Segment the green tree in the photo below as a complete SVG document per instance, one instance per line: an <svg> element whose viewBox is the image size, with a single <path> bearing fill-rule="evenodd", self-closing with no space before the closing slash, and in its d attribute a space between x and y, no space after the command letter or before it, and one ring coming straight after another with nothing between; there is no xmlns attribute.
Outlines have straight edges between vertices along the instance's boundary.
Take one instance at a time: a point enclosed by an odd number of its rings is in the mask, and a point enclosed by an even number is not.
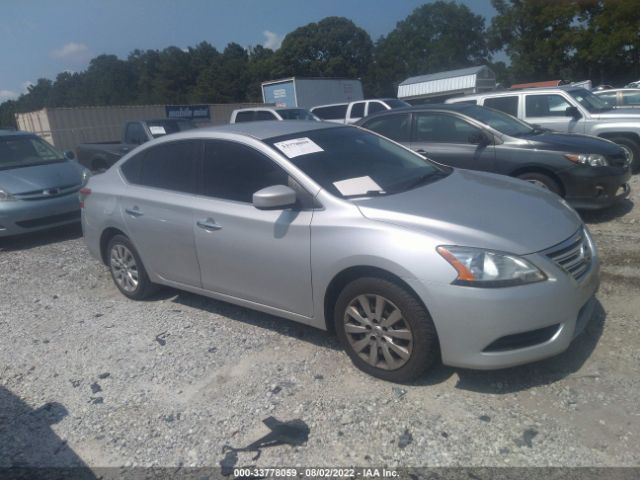
<svg viewBox="0 0 640 480"><path fill-rule="evenodd" d="M410 76L472 66L487 63L489 57L485 37L485 22L482 16L474 14L467 6L452 2L440 0L417 8L404 20L398 22L394 30L385 37L380 38L376 43L374 64L366 83L367 89L376 96L396 96L398 83Z"/></svg>
<svg viewBox="0 0 640 480"><path fill-rule="evenodd" d="M351 20L341 17L328 17L316 23L312 23L296 29L285 37L280 48L276 53L274 69L274 75L279 77L292 75L360 78L366 74L372 59L373 44L367 32L355 25Z"/></svg>
<svg viewBox="0 0 640 480"><path fill-rule="evenodd" d="M575 21L578 10L577 1L537 0L491 0L498 14L492 19L488 34L489 45L492 51L504 50L510 59L510 73L516 83L557 79L572 79L571 59L574 52L577 27Z"/></svg>

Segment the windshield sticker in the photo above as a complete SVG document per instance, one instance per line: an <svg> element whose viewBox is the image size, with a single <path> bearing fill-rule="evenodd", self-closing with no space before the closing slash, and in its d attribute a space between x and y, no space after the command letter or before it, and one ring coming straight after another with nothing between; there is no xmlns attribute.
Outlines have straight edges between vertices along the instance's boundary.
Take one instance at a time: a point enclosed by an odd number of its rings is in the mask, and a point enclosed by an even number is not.
<svg viewBox="0 0 640 480"><path fill-rule="evenodd" d="M165 128L162 126L149 126L150 133L153 135L165 135L166 133Z"/></svg>
<svg viewBox="0 0 640 480"><path fill-rule="evenodd" d="M362 195L372 191L381 192L384 190L369 176L363 176L334 182L333 184L343 196Z"/></svg>
<svg viewBox="0 0 640 480"><path fill-rule="evenodd" d="M307 137L300 138L279 142L273 144L290 159L299 156L324 151L321 147Z"/></svg>

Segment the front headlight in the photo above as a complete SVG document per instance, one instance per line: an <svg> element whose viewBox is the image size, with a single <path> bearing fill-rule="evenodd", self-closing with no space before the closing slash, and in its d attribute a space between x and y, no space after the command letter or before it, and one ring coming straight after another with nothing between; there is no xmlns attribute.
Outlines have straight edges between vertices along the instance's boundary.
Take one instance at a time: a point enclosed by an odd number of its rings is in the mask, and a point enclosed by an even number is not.
<svg viewBox="0 0 640 480"><path fill-rule="evenodd" d="M599 166L607 166L608 162L604 156L599 154L564 154L565 158L575 163L596 167Z"/></svg>
<svg viewBox="0 0 640 480"><path fill-rule="evenodd" d="M82 172L82 184L83 188L87 183L89 179L92 176L91 171L85 168Z"/></svg>
<svg viewBox="0 0 640 480"><path fill-rule="evenodd" d="M546 280L546 276L542 271L526 260L518 256L499 252L468 247L450 246L439 246L436 251L457 271L458 276L452 284L488 288L507 287L527 284Z"/></svg>
<svg viewBox="0 0 640 480"><path fill-rule="evenodd" d="M9 201L14 200L14 197L8 192L0 188L0 202L5 201Z"/></svg>

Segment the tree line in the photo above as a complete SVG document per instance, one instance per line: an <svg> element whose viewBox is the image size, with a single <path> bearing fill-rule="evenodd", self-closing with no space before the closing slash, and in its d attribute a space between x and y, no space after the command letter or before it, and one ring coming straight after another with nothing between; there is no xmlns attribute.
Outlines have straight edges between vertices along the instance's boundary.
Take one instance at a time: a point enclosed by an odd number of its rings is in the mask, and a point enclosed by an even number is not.
<svg viewBox="0 0 640 480"><path fill-rule="evenodd" d="M261 101L261 81L292 76L345 77L362 79L365 95L373 97L397 95L397 84L410 76L484 64L493 69L500 84L508 86L514 83L554 79L577 80L591 79L595 84L606 83L617 85L640 79L640 10L635 0L491 0L497 14L488 22L465 5L449 1L439 0L419 6L387 35L373 41L367 32L344 17L328 17L298 28L286 35L278 51L259 46L245 48L236 43L229 43L221 52L206 41L185 49L170 47L160 50L134 50L124 59L104 54L93 58L84 72L62 72L53 80L41 78L17 99L0 103L0 126L15 126L14 114L49 107L67 107L95 105L215 103ZM497 52L504 52L510 62L493 61Z"/></svg>

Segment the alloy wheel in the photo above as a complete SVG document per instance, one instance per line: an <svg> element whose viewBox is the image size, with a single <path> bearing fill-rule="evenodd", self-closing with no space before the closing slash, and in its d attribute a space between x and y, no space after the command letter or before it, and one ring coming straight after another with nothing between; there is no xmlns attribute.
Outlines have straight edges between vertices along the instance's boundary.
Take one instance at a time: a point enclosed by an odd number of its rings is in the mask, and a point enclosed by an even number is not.
<svg viewBox="0 0 640 480"><path fill-rule="evenodd" d="M124 245L117 243L112 248L110 258L110 265L113 276L118 285L124 290L128 292L135 291L139 283L139 270L133 253Z"/></svg>
<svg viewBox="0 0 640 480"><path fill-rule="evenodd" d="M344 327L347 340L357 355L372 366L386 370L395 370L404 366L411 357L413 346L413 334L409 324L404 318L399 308L383 296L364 294L355 298L349 303L344 315Z"/></svg>

